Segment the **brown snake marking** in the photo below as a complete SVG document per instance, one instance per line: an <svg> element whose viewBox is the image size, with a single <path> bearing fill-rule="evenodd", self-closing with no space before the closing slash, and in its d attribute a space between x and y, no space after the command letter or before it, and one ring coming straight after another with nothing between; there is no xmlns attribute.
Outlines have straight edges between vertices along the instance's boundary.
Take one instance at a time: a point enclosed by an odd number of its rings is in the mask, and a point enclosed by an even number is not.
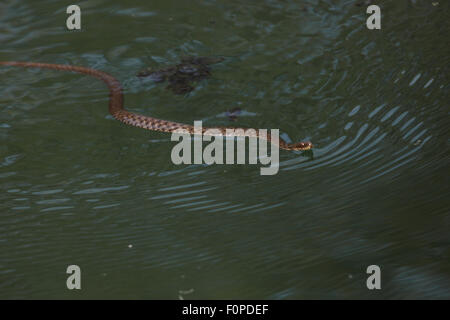
<svg viewBox="0 0 450 320"><path fill-rule="evenodd" d="M160 119L134 113L125 110L123 106L123 98L122 87L119 81L115 78L107 73L89 68L77 66L45 63L7 61L0 61L0 65L33 68L42 68L75 72L92 76L103 81L109 87L109 111L114 118L126 124L149 130L165 132L176 132L182 128L191 134L194 134L194 126ZM281 137L278 142L272 139L268 133L267 137L259 136L259 131L249 128L230 128L222 127L212 128L202 127L202 134L215 136L226 135L226 129L237 130L244 130L244 134L236 132L231 136L246 136L257 137L268 141L282 149L289 150L308 150L313 147L311 142L300 142L292 144L288 144ZM219 133L211 133L207 131L210 129L217 129Z"/></svg>

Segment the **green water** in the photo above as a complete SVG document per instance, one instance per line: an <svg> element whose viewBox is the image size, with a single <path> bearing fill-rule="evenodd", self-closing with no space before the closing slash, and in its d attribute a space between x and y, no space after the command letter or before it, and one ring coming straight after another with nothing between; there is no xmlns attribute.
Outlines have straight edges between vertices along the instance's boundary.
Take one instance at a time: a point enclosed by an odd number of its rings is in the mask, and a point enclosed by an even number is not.
<svg viewBox="0 0 450 320"><path fill-rule="evenodd" d="M280 170L275 176L260 176L260 165L173 165L170 156L174 144L169 135L126 126L113 119L107 112L108 94L104 84L90 77L56 71L0 67L0 299L98 298L183 299L337 299L450 298L449 129L449 1L376 1L382 9L382 30L366 29L366 5L356 6L354 1L323 0L295 1L256 0L178 1L81 1L82 30L69 32L65 27L66 5L56 0L33 1L7 0L0 2L0 60L34 61L80 65L109 72L123 82L126 108L139 113L190 124L203 119L204 125L279 128L282 137L293 141L310 140L316 145L312 154L280 151ZM225 61L213 66L212 77L197 84L195 90L186 95L176 95L162 85L134 76L144 67L162 68L176 63L186 55L224 57ZM81 269L81 290L66 289L66 267L77 264ZM366 289L366 267L377 264L381 269L381 290ZM244 111L233 123L223 113L237 106Z"/></svg>

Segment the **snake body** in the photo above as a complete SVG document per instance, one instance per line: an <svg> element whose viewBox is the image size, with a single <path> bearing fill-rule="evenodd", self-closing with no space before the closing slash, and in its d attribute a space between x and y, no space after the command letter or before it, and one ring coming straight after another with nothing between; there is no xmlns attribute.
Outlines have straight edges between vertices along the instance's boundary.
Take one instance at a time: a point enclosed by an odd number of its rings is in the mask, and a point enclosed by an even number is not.
<svg viewBox="0 0 450 320"><path fill-rule="evenodd" d="M120 82L114 77L108 73L90 68L78 66L57 64L32 62L0 61L0 65L30 68L42 68L74 72L88 75L103 81L109 87L109 113L116 119L128 125L154 131L167 132L181 132L193 134L200 134L194 128L194 126L160 119L131 112L124 109L123 102L123 91ZM266 140L282 149L289 150L308 150L312 148L311 142L301 142L290 144L281 139L271 139L270 133L265 136L259 134L259 130L248 128L230 128L222 127L212 128L202 127L201 134L215 136L240 136L255 137Z"/></svg>

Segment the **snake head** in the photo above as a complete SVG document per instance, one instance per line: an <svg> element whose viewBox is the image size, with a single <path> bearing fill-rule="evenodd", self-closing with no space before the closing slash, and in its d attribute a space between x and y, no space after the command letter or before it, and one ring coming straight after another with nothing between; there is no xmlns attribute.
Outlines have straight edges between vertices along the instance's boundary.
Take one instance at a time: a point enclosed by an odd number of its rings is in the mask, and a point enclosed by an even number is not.
<svg viewBox="0 0 450 320"><path fill-rule="evenodd" d="M301 142L290 145L290 147L293 149L291 150L302 151L309 150L314 147L313 146L311 142L307 141L308 142Z"/></svg>

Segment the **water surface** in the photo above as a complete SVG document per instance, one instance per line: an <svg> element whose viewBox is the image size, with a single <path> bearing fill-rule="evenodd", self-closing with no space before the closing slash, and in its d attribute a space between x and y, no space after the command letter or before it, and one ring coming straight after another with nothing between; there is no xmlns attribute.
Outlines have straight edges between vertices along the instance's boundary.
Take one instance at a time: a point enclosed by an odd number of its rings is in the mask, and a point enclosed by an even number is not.
<svg viewBox="0 0 450 320"><path fill-rule="evenodd" d="M27 2L10 0L0 3L0 60L19 60L81 65L107 71L122 81L128 110L185 123L201 120L208 126L237 126L259 128L279 128L283 138L293 141L310 140L316 145L313 153L280 152L280 172L275 176L260 176L260 165L174 165L169 157L174 144L168 135L126 126L114 120L107 112L108 94L104 84L89 77L49 70L0 68L0 298L275 299L450 298L449 229L449 45L449 5L447 1L380 1L382 12L382 30L367 30L365 8L352 1L249 1L245 0L219 1L82 1L82 31L69 31L65 28L66 8L58 1ZM155 68L168 67L187 55L224 57L225 61L213 66L213 77L201 82L188 95L175 95L163 85L136 78L136 73L149 66ZM76 263L82 270L82 291L69 291L66 287L66 267ZM366 267L376 264L382 269L382 290L372 292L366 288ZM233 123L224 114L235 107L243 110Z"/></svg>

